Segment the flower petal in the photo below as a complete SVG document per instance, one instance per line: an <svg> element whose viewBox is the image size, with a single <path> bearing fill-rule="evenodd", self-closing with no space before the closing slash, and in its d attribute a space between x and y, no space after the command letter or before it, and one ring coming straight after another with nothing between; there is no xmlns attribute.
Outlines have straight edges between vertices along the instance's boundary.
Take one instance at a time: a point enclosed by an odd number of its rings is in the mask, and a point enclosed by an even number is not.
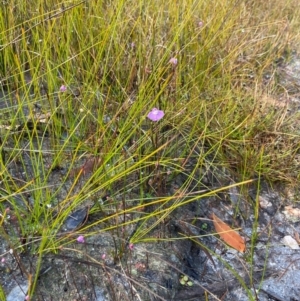
<svg viewBox="0 0 300 301"><path fill-rule="evenodd" d="M158 121L164 117L164 113L163 111L156 108L153 108L149 113L147 116L151 121Z"/></svg>
<svg viewBox="0 0 300 301"><path fill-rule="evenodd" d="M84 237L85 236L82 235L78 236L77 241L79 243L84 243L85 241Z"/></svg>

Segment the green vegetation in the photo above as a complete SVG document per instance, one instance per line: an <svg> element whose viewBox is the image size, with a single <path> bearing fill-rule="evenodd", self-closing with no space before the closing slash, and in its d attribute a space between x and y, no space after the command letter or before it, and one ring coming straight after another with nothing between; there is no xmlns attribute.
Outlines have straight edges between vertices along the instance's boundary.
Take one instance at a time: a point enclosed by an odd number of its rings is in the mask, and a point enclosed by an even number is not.
<svg viewBox="0 0 300 301"><path fill-rule="evenodd" d="M228 0L140 1L91 1L29 0L25 1L2 1L0 9L0 75L3 98L10 106L0 108L0 135L2 142L1 171L1 235L16 254L26 250L39 256L38 269L44 254L64 248L80 234L86 237L93 235L101 230L117 237L114 257L119 260L125 251L127 239L134 244L143 241L154 242L157 238L151 237L151 230L167 218L176 208L228 188L230 183L225 181L213 190L203 185L206 170L230 173L241 186L262 178L272 182L281 181L294 185L298 180L298 158L300 138L296 113L289 115L286 102L288 92L282 84L278 72L279 61L290 59L292 51L299 43L300 10L298 1L234 1ZM103 213L101 218L70 234L61 234L61 228L72 211L88 205L91 213ZM146 116L155 107L165 112L164 117L155 123ZM181 187L172 187L172 181L179 174L186 175ZM105 195L111 196L102 205L97 200ZM31 295L38 276L37 272L32 279ZM10 207L10 221L5 217L7 205ZM131 231L136 226L134 233L130 238Z"/></svg>

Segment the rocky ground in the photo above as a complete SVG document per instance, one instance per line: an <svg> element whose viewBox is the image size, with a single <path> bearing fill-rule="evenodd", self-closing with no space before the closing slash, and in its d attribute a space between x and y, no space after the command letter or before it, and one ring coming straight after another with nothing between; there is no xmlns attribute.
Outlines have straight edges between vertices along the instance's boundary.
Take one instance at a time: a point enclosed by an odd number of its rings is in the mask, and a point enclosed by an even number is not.
<svg viewBox="0 0 300 301"><path fill-rule="evenodd" d="M299 278L300 256L299 249L293 249L291 245L282 241L284 237L289 236L298 239L300 231L300 205L282 194L279 190L266 185L260 190L258 198L254 183L249 188L250 199L259 201L260 205L258 225L256 225L251 203L241 198L237 188L214 196L199 199L177 210L160 225L151 232L151 236L158 237L157 243L138 243L132 246L127 245L120 237L109 232L103 232L99 229L99 234L86 238L83 244L76 242L55 254L50 253L44 256L42 266L34 300L147 300L205 300L205 296L210 300L299 300L300 291ZM10 294L7 300L23 300L28 281L13 254L6 253L9 248L3 243L0 250L5 261L1 263L1 282ZM233 227L242 229L240 233L246 239L247 251L242 253L226 246L214 235L215 231L210 217L213 212ZM28 251L20 255L21 262L29 271L34 271L37 259ZM254 230L258 233L255 247L251 250L251 238ZM124 253L120 258L116 258L116 249L124 249ZM91 214L87 222L92 223L98 216ZM159 241L159 238L170 238L165 241ZM134 231L134 226L126 231ZM239 211L234 210L238 205Z"/></svg>

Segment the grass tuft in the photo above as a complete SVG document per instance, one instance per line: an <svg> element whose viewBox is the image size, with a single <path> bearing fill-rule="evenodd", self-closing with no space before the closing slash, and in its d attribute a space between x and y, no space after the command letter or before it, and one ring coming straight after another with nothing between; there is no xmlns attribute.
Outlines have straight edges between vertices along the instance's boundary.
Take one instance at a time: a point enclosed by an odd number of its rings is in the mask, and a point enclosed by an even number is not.
<svg viewBox="0 0 300 301"><path fill-rule="evenodd" d="M80 233L88 237L100 232L111 233L115 242L115 258L121 258L129 243L154 242L153 230L161 225L177 210L189 203L231 188L229 178L235 178L233 186L246 185L258 179L295 185L298 179L299 143L298 112L290 112L289 99L294 90L283 85L280 70L282 62L290 60L294 49L299 43L299 29L300 12L298 1L212 1L104 1L4 1L0 8L0 50L1 106L0 110L1 166L0 206L3 217L7 207L11 210L10 219L1 218L1 232L7 245L17 253L26 250L38 257L36 270L40 270L43 255L68 247ZM72 212L85 207L89 209L88 213L98 215L97 220L71 232L62 231L65 222ZM164 117L155 123L145 116L155 107L165 112ZM34 293L39 271L31 279L30 294ZM99 201L102 196L110 196L103 202Z"/></svg>

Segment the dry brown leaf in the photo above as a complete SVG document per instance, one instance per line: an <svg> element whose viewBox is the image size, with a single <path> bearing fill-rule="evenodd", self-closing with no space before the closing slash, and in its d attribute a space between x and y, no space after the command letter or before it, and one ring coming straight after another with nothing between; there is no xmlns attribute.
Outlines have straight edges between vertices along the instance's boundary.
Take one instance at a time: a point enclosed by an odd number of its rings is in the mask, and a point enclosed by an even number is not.
<svg viewBox="0 0 300 301"><path fill-rule="evenodd" d="M213 221L216 231L220 236L228 245L237 250L241 252L245 252L246 248L245 242L243 238L234 230L224 222L220 219L213 213L212 216Z"/></svg>
<svg viewBox="0 0 300 301"><path fill-rule="evenodd" d="M81 167L72 169L69 176L70 178L77 177L80 173L80 176L84 176L88 174L93 172L95 170L100 166L102 161L101 158L92 157L86 160L86 161Z"/></svg>

